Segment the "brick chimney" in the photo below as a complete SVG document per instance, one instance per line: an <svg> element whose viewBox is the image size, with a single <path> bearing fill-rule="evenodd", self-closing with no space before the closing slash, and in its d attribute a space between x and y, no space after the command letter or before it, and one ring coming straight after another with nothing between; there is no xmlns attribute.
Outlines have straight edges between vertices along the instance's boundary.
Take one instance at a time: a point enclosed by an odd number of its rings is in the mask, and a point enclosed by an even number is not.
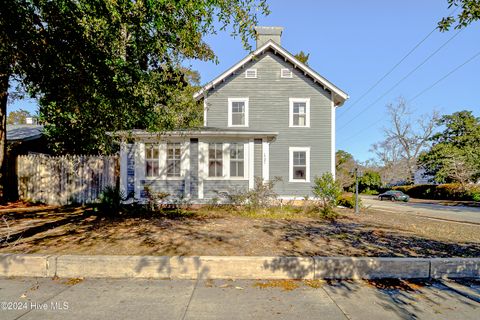
<svg viewBox="0 0 480 320"><path fill-rule="evenodd" d="M255 27L256 37L256 47L257 49L261 47L263 45L269 40L271 40L275 42L279 45L281 45L281 36L284 28L282 27L257 26Z"/></svg>

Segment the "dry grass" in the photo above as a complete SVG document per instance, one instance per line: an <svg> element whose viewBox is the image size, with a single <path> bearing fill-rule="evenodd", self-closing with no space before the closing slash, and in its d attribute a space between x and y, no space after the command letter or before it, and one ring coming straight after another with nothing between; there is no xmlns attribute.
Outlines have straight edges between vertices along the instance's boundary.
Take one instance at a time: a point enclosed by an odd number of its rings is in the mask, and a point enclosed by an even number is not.
<svg viewBox="0 0 480 320"><path fill-rule="evenodd" d="M51 211L16 215L9 220L12 236L20 239L13 246L2 243L0 252L66 254L137 255L229 255L252 256L264 255L293 256L352 256L467 257L480 257L480 226L441 222L398 213L369 210L357 216L347 209L339 210L340 218L334 222L321 219L307 206L285 206L269 209L253 211L234 210L228 207L204 207L187 211L167 211L162 214L138 216L133 215L110 219L77 209L68 211L68 220L62 210L56 209ZM5 232L0 225L0 235Z"/></svg>

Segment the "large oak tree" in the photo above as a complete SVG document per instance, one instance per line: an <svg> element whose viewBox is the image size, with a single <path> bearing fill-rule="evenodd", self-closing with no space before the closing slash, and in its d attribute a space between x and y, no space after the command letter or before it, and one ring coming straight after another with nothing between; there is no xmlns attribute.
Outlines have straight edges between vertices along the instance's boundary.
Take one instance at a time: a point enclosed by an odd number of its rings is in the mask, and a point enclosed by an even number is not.
<svg viewBox="0 0 480 320"><path fill-rule="evenodd" d="M110 151L106 131L123 130L137 128L160 130L183 126L192 126L199 123L199 107L192 98L192 89L181 63L185 59L217 60L214 52L202 39L230 25L233 36L239 36L247 49L259 14L269 14L265 0L58 0L10 0L2 5L0 13L0 200L4 189L6 140L5 133L6 113L10 83L14 80L19 81L30 95L38 99L40 107L40 119L43 123L52 148L59 153L102 153Z"/></svg>

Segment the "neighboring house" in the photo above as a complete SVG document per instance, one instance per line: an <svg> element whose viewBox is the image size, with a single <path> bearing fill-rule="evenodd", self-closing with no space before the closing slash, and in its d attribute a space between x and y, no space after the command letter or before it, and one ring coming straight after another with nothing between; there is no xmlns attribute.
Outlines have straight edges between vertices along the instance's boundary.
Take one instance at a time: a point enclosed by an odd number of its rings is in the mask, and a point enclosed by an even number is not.
<svg viewBox="0 0 480 320"><path fill-rule="evenodd" d="M276 190L282 198L299 198L311 194L314 177L327 172L335 173L335 110L348 99L348 95L308 66L300 62L280 45L282 27L257 27L257 49L208 84L195 94L196 99L204 101L204 127L196 130L182 130L160 133L150 133L138 130L129 132L130 144L121 143L121 187L127 193L134 192L137 199L144 197L146 185L151 190L168 193L178 197L185 197L199 203L206 202L222 193L242 189L253 189L256 176L265 181L279 176L283 180L277 184Z"/></svg>
<svg viewBox="0 0 480 320"><path fill-rule="evenodd" d="M7 143L7 190L6 195L8 200L17 200L18 194L16 168L16 158L20 155L25 155L33 152L36 153L47 153L48 151L46 141L42 134L43 126L39 125L23 124L25 125L7 125L6 129L7 137L6 135Z"/></svg>

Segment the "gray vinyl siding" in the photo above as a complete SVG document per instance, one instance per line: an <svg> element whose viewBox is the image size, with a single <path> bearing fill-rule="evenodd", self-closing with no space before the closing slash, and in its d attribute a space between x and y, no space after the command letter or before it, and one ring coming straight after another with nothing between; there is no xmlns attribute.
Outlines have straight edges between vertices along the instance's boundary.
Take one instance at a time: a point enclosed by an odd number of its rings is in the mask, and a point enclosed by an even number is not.
<svg viewBox="0 0 480 320"><path fill-rule="evenodd" d="M267 52L256 60L250 63L223 83L210 92L207 98L207 126L228 128L228 98L243 97L249 97L249 129L280 132L277 139L270 144L270 178L280 176L283 181L277 185L277 192L281 195L291 195L298 196L311 195L311 187L314 177L331 171L331 162L333 155L331 149L331 95L318 84L278 56L271 52ZM289 182L289 147L310 147L310 183ZM289 128L289 98L310 98L310 128ZM257 79L246 79L243 72L249 68L257 68ZM280 78L281 68L290 68L293 72L293 78Z"/></svg>
<svg viewBox="0 0 480 320"><path fill-rule="evenodd" d="M227 193L231 194L240 191L244 191L248 189L248 180L204 180L204 199L222 198L221 193Z"/></svg>
<svg viewBox="0 0 480 320"><path fill-rule="evenodd" d="M173 197L182 197L185 193L185 180L151 180L153 181L145 180L141 181L142 186L148 186L152 192L164 192L169 194ZM144 198L144 194L142 191L142 195Z"/></svg>

